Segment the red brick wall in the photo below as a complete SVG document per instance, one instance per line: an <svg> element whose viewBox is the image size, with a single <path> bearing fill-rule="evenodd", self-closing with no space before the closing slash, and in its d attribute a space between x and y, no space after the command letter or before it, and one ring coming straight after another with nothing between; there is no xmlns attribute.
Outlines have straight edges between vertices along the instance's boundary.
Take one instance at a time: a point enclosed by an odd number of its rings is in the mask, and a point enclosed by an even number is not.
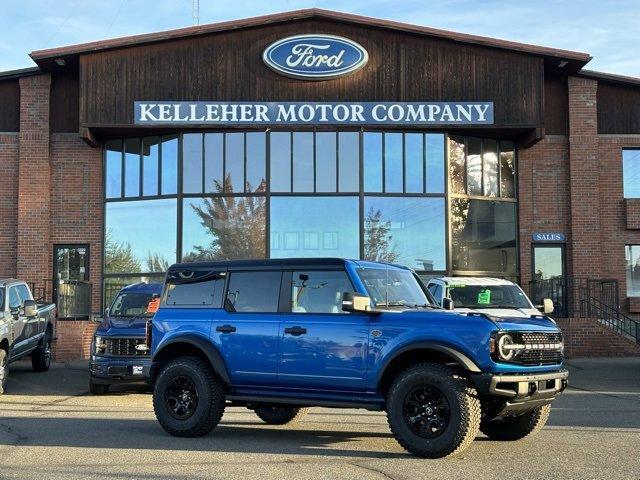
<svg viewBox="0 0 640 480"><path fill-rule="evenodd" d="M90 248L89 276L93 286L93 312L99 312L100 308L102 252L103 205L102 154L101 148L90 148L77 134L65 133L52 134L50 152L52 171L51 244L61 244L88 243Z"/></svg>
<svg viewBox="0 0 640 480"><path fill-rule="evenodd" d="M640 199L635 198L631 199L624 199L625 206L626 224L626 228L632 230L640 230Z"/></svg>
<svg viewBox="0 0 640 480"><path fill-rule="evenodd" d="M624 309L628 303L626 299L626 276L625 245L630 244L640 245L640 230L627 230L627 210L623 194L622 148L627 147L640 147L640 135L600 135L599 144L599 159L601 166L599 170L600 190L600 221L603 227L600 237L601 247L600 254L603 260L601 275L605 277L615 278L619 281L620 304Z"/></svg>
<svg viewBox="0 0 640 480"><path fill-rule="evenodd" d="M590 318L571 318L567 319L556 319L557 323L562 330L565 338L565 354L567 358L586 357L610 357L633 356L640 356L640 345L629 339L617 334L608 328L601 324L596 319Z"/></svg>
<svg viewBox="0 0 640 480"><path fill-rule="evenodd" d="M563 232L567 237L567 241L570 242L571 232L570 191L568 187L569 176L568 139L562 135L549 135L529 149L520 149L518 153L519 221L520 263L521 283L526 287L531 279L532 257L531 246L533 232Z"/></svg>
<svg viewBox="0 0 640 480"><path fill-rule="evenodd" d="M18 166L18 133L1 133L0 138L0 277L14 277L16 272L17 222L18 180L17 176Z"/></svg>
<svg viewBox="0 0 640 480"><path fill-rule="evenodd" d="M600 238L600 208L601 204L599 175L600 165L598 151L597 116L597 81L578 77L569 77L568 82L569 108L569 175L571 220L571 234L572 250L570 254L572 265L572 275L578 277L597 277L601 273Z"/></svg>
<svg viewBox="0 0 640 480"><path fill-rule="evenodd" d="M17 245L17 276L28 282L38 282L43 278L51 278L50 220L51 204L51 168L49 154L49 116L50 74L20 78L20 116L18 186Z"/></svg>
<svg viewBox="0 0 640 480"><path fill-rule="evenodd" d="M59 320L56 326L56 334L57 338L53 352L53 357L55 361L63 361L81 358L88 358L90 353L90 346L97 324L91 321Z"/></svg>

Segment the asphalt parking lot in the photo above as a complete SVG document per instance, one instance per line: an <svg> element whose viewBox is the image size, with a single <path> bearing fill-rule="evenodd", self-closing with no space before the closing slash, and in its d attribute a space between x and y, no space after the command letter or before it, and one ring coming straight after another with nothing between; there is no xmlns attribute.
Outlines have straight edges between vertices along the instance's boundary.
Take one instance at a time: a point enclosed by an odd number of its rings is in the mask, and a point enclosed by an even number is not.
<svg viewBox="0 0 640 480"><path fill-rule="evenodd" d="M150 394L144 391L118 391L106 396L89 396L84 364L55 364L49 373L33 374L27 362L12 366L7 395L0 397L0 479L104 478L137 479L183 478L250 479L410 479L579 478L640 479L640 359L584 360L570 361L570 388L556 402L548 425L537 437L514 443L495 442L480 436L462 456L440 460L421 460L406 454L391 437L384 414L355 410L314 409L304 421L293 427L267 427L249 410L238 408L228 408L220 426L209 435L198 439L181 439L168 436L157 423L153 414Z"/></svg>

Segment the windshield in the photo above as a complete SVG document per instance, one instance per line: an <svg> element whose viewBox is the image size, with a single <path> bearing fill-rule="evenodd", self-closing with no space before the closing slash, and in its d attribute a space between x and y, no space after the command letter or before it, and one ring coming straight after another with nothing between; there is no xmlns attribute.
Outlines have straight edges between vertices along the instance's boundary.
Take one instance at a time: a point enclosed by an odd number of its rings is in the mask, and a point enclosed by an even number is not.
<svg viewBox="0 0 640 480"><path fill-rule="evenodd" d="M365 286L374 306L380 307L389 306L406 306L410 307L431 305L431 302L411 271L394 268L385 269L383 268L363 268L356 270L359 276Z"/></svg>
<svg viewBox="0 0 640 480"><path fill-rule="evenodd" d="M481 309L485 308L528 309L532 307L524 293L516 285L494 285L490 286L476 285L453 285L449 287L449 296L453 300L455 308L464 308Z"/></svg>
<svg viewBox="0 0 640 480"><path fill-rule="evenodd" d="M112 305L109 312L112 317L153 317L153 312L149 311L149 304L153 297L153 293L144 293L122 292L117 296Z"/></svg>

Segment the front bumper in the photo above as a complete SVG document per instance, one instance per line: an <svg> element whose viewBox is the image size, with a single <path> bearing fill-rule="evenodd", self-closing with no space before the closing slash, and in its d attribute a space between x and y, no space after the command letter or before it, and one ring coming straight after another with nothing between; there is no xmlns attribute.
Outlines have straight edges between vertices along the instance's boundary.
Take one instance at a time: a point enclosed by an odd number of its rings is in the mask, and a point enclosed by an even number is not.
<svg viewBox="0 0 640 480"><path fill-rule="evenodd" d="M533 400L554 397L565 389L567 385L568 370L562 370L555 372L531 374L500 374L491 376L487 392L491 395L496 395L507 397L513 401L520 401L528 399Z"/></svg>
<svg viewBox="0 0 640 480"><path fill-rule="evenodd" d="M551 403L557 395L567 387L567 380L569 373L565 368L557 371L526 374L507 373L503 374L478 374L473 379L479 394L501 403L500 410L496 413L500 415L510 414L530 410Z"/></svg>
<svg viewBox="0 0 640 480"><path fill-rule="evenodd" d="M93 356L90 361L89 365L89 369L91 376L93 382L99 384L127 384L144 383L145 379L145 373L148 369L150 362L150 357L119 357Z"/></svg>

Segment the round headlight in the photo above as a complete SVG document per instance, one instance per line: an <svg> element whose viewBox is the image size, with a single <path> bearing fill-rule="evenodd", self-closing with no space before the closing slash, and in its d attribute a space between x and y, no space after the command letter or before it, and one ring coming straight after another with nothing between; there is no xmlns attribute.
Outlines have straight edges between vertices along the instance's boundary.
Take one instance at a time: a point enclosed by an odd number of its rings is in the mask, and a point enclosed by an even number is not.
<svg viewBox="0 0 640 480"><path fill-rule="evenodd" d="M498 343L497 349L500 357L504 360L511 360L515 354L515 350L506 347L510 346L514 343L512 337L506 333L499 338Z"/></svg>

